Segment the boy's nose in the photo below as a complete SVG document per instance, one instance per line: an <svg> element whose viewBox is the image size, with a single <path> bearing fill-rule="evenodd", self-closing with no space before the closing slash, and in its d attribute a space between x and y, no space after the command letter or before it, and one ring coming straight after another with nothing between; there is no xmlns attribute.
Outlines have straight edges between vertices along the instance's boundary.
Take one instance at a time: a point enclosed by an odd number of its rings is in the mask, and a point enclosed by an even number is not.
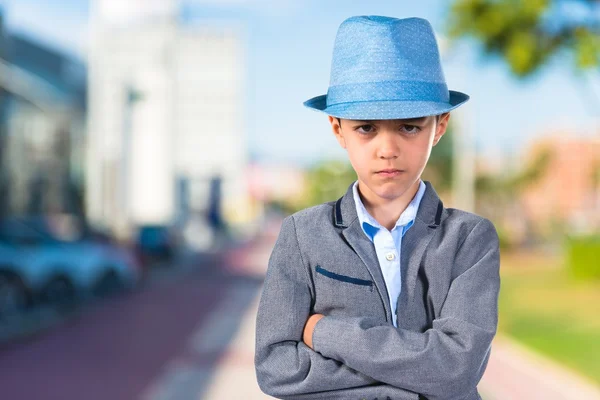
<svg viewBox="0 0 600 400"><path fill-rule="evenodd" d="M396 142L393 133L387 133L381 135L381 141L378 147L378 157L384 159L393 159L398 157L400 151L399 147Z"/></svg>

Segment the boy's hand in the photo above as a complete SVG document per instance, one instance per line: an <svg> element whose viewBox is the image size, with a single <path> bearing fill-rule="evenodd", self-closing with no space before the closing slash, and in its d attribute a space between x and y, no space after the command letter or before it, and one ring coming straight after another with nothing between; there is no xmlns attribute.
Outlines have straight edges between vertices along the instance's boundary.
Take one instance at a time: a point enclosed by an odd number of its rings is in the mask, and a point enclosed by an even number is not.
<svg viewBox="0 0 600 400"><path fill-rule="evenodd" d="M312 337L315 325L320 319L325 316L321 314L312 314L308 319L305 325L303 335L303 342L309 347L314 350L313 348Z"/></svg>

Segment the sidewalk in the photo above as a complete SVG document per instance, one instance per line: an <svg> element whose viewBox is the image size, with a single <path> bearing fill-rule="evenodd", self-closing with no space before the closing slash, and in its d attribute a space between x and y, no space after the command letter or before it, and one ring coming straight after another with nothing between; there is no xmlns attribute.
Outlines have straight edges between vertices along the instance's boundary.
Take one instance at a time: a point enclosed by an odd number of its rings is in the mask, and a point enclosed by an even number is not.
<svg viewBox="0 0 600 400"><path fill-rule="evenodd" d="M491 358L483 378L479 385L480 391L485 400L502 400L506 399L525 400L600 400L600 389L577 374L542 356L506 337L497 336L493 344Z"/></svg>
<svg viewBox="0 0 600 400"><path fill-rule="evenodd" d="M213 379L203 399L210 400L233 399L256 400L273 398L262 393L257 385L253 359L254 355L255 320L260 292L259 292L249 308L241 323L240 328L226 352L226 356L222 358L216 373L213 375Z"/></svg>
<svg viewBox="0 0 600 400"><path fill-rule="evenodd" d="M211 382L202 399L210 400L233 399L256 400L274 398L261 392L257 383L254 367L255 325L262 285L250 303L243 317L239 328L216 369ZM237 253L231 255L229 264L237 271L263 279L265 275L270 255L279 229L267 229L266 234L253 245L251 249Z"/></svg>

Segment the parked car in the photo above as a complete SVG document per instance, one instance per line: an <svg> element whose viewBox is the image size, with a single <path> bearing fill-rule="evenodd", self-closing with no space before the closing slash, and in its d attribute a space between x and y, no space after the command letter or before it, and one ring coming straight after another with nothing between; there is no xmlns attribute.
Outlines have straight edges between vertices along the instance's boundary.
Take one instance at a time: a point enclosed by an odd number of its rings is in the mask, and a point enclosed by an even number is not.
<svg viewBox="0 0 600 400"><path fill-rule="evenodd" d="M97 228L87 227L83 236L86 240L91 241L100 245L104 245L108 251L117 251L123 253L123 256L131 259L132 264L138 268L139 275L138 279L143 279L148 272L148 268L141 255L139 249L136 245L135 241L132 239L125 241L119 241L108 232Z"/></svg>
<svg viewBox="0 0 600 400"><path fill-rule="evenodd" d="M151 263L155 261L168 261L172 260L175 253L176 243L176 238L172 231L168 226L158 225L144 225L139 227L137 233L136 246L141 257L144 261L144 263Z"/></svg>
<svg viewBox="0 0 600 400"><path fill-rule="evenodd" d="M0 242L8 253L12 252L10 267L6 266L5 271L13 271L19 278L33 299L59 304L72 304L76 299L92 295L103 295L123 289L134 288L140 277L140 266L133 254L110 243L97 242L87 237L62 237L49 220L44 218L11 218L0 221Z"/></svg>
<svg viewBox="0 0 600 400"><path fill-rule="evenodd" d="M25 284L21 276L22 272L19 267L19 261L18 252L13 248L0 241L0 319L12 315L17 314L25 310L32 302L33 297L31 291Z"/></svg>

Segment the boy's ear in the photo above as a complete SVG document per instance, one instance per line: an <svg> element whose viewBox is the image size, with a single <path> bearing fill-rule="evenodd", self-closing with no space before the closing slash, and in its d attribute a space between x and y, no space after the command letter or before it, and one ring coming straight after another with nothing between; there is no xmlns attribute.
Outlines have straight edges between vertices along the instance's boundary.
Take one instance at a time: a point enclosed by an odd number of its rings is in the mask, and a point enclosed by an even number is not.
<svg viewBox="0 0 600 400"><path fill-rule="evenodd" d="M433 146L437 145L437 144L441 138L445 133L447 129L450 117L450 113L448 112L443 114L435 118L440 118L437 122L436 130L433 142Z"/></svg>
<svg viewBox="0 0 600 400"><path fill-rule="evenodd" d="M341 123L341 120L338 120L336 117L330 116L328 118L332 128L332 132L333 132L338 142L342 148L346 149L346 145L340 123Z"/></svg>

